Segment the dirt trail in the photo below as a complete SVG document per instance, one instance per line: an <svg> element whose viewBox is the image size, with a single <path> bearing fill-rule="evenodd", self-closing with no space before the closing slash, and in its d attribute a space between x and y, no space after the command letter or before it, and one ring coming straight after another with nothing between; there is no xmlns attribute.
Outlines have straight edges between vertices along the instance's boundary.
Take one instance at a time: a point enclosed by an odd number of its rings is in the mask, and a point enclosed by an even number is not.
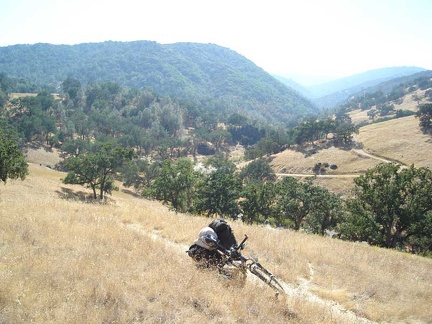
<svg viewBox="0 0 432 324"><path fill-rule="evenodd" d="M320 175L310 174L288 173L276 173L276 176L280 176L303 177L311 177L315 176L319 178L354 178L360 176L360 174L324 174Z"/></svg>
<svg viewBox="0 0 432 324"><path fill-rule="evenodd" d="M390 160L367 152L362 149L353 149L353 152L358 155L367 157L383 162L387 163L396 162L391 160Z"/></svg>
<svg viewBox="0 0 432 324"><path fill-rule="evenodd" d="M361 174L357 173L343 174L312 174L300 173L302 174L296 173L276 173L276 176L280 176L283 177L287 176L296 177L311 177L315 176L318 178L355 178L360 176ZM402 164L401 162L384 158L367 152L362 149L353 149L352 151L357 155L360 157L366 157L377 160L384 163L395 163L400 164L402 168L406 168L406 165Z"/></svg>
<svg viewBox="0 0 432 324"><path fill-rule="evenodd" d="M302 300L322 306L330 310L332 314L334 314L337 319L342 321L345 323L366 324L375 323L365 318L358 316L353 311L347 310L341 305L331 300L326 300L318 296L309 290L312 285L312 282L314 278L314 271L313 266L309 264L309 278L299 278L300 285L296 286L286 283L279 279L278 280L282 285L286 293L289 297ZM159 235L158 231L154 230L150 232L143 228L140 224L134 223L124 224L127 229L148 237L155 241L161 242L163 243L177 252L186 255L185 251L190 247L187 245L176 243ZM249 278L254 276L250 275L247 277L252 282L256 284L264 284L255 278Z"/></svg>

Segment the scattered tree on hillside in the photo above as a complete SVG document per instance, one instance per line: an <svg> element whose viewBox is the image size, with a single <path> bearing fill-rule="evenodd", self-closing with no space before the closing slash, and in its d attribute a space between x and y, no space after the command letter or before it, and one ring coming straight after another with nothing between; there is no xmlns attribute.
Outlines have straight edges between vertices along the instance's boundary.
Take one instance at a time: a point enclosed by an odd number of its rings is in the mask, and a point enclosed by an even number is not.
<svg viewBox="0 0 432 324"><path fill-rule="evenodd" d="M314 206L305 221L304 228L308 231L316 234L325 235L327 230L332 230L338 225L341 220L344 213L344 208L342 204L342 200L335 194L319 186L315 186L313 191L314 193Z"/></svg>
<svg viewBox="0 0 432 324"><path fill-rule="evenodd" d="M424 133L431 133L432 131L432 103L426 103L428 104L423 104L418 106L419 110L416 115L419 119L419 124Z"/></svg>
<svg viewBox="0 0 432 324"><path fill-rule="evenodd" d="M204 161L205 166L210 167L217 169L222 168L226 168L230 170L235 170L236 166L233 162L229 160L227 155L221 152L219 152L207 158L205 162Z"/></svg>
<svg viewBox="0 0 432 324"><path fill-rule="evenodd" d="M265 158L260 158L251 162L243 168L239 174L239 178L247 184L254 183L260 183L270 181L272 182L276 180L276 176L273 170Z"/></svg>
<svg viewBox="0 0 432 324"><path fill-rule="evenodd" d="M264 156L269 154L273 154L278 152L281 151L281 145L277 143L275 138L270 136L266 136L260 140L254 145L250 148L246 150L245 155L245 159L247 160L251 160L263 157Z"/></svg>
<svg viewBox="0 0 432 324"><path fill-rule="evenodd" d="M246 186L245 186L241 194L242 198L240 202L240 205L242 209L242 220L249 224L255 223L260 224L265 223L272 219L275 215L275 209L274 207L276 202L275 185L273 182L266 182L262 183L254 182Z"/></svg>
<svg viewBox="0 0 432 324"><path fill-rule="evenodd" d="M172 208L176 211L181 212L185 212L189 209L193 202L195 191L195 185L197 181L197 175L193 170L192 161L187 158L181 158L174 162L168 159L164 161L162 166L154 182L151 186L152 196L160 200L165 203L171 203Z"/></svg>
<svg viewBox="0 0 432 324"><path fill-rule="evenodd" d="M15 139L11 134L11 132L0 128L0 180L6 184L7 179L18 179L24 180L28 173L28 165L24 155L19 148Z"/></svg>
<svg viewBox="0 0 432 324"><path fill-rule="evenodd" d="M352 143L353 134L358 134L359 132L359 127L351 123L342 123L337 126L335 133L335 141L337 144L346 145Z"/></svg>
<svg viewBox="0 0 432 324"><path fill-rule="evenodd" d="M346 112L338 111L336 115L335 119L331 118L320 120L310 119L294 128L293 133L295 143L301 146L307 143L314 144L314 142L320 139L327 139L330 133L334 134L334 140L335 144L344 145L351 143L353 133L358 133L358 127L351 123L351 119Z"/></svg>
<svg viewBox="0 0 432 324"><path fill-rule="evenodd" d="M386 116L390 114L395 112L395 109L394 104L379 104L378 106L377 104L377 109L381 117L382 116Z"/></svg>
<svg viewBox="0 0 432 324"><path fill-rule="evenodd" d="M411 97L413 101L414 100L417 104L418 105L419 105L422 99L422 97L417 94L413 94Z"/></svg>
<svg viewBox="0 0 432 324"><path fill-rule="evenodd" d="M320 126L318 121L316 119L312 118L304 122L297 126L294 130L295 134L296 144L301 145L302 145L309 142L312 144L317 140L320 138L321 132Z"/></svg>
<svg viewBox="0 0 432 324"><path fill-rule="evenodd" d="M122 166L124 162L133 159L133 150L113 145L110 143L104 143L102 144L95 144L92 151L85 152L75 157L70 157L66 162L65 166L68 173L63 182L69 184L76 184L85 185L91 188L93 192L93 198L97 200L97 194L96 190L99 188L99 199L103 201L105 193L110 193L114 188L114 179L118 168Z"/></svg>
<svg viewBox="0 0 432 324"><path fill-rule="evenodd" d="M297 231L301 228L304 220L309 214L313 207L313 186L308 182L301 182L292 177L286 177L277 184L277 212L276 216L278 225L284 227L291 228Z"/></svg>
<svg viewBox="0 0 432 324"><path fill-rule="evenodd" d="M235 170L235 166L228 164L219 167L208 175L198 186L197 191L197 201L195 207L195 211L198 213L204 213L209 217L213 215L218 215L224 217L236 218L239 213L239 208L237 200L240 196L242 185L241 180L234 174Z"/></svg>
<svg viewBox="0 0 432 324"><path fill-rule="evenodd" d="M146 188L150 188L151 185L158 175L160 167L159 163L155 162L150 164L147 160L139 159L135 159L128 161L124 164L121 169L122 180L125 187L129 187L133 186L136 192L143 192ZM150 195L146 191L143 195Z"/></svg>
<svg viewBox="0 0 432 324"><path fill-rule="evenodd" d="M263 133L256 127L249 124L244 124L241 126L233 126L229 128L229 132L230 132L232 137L232 141L235 143L240 143L240 144L245 146L250 145L252 145L256 143L262 138L263 138Z"/></svg>
<svg viewBox="0 0 432 324"><path fill-rule="evenodd" d="M383 163L368 171L363 175L355 179L355 198L348 201L348 208L349 212L340 227L342 235L346 238L352 240L366 241L371 244L389 248L403 247L413 237L423 237L425 231L431 230L430 215L432 208L432 171L427 168L416 168L412 166L408 168L403 168L396 164L387 164Z"/></svg>

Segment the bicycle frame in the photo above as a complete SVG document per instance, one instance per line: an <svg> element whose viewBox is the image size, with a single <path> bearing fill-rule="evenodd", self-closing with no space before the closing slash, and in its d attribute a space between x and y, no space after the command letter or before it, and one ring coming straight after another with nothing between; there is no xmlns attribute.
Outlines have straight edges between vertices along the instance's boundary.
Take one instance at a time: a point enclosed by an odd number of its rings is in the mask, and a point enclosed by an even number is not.
<svg viewBox="0 0 432 324"><path fill-rule="evenodd" d="M241 272L246 274L248 271L256 276L265 283L276 291L277 294L281 293L285 293L282 285L278 281L274 275L260 264L256 258L245 257L238 252L244 248L244 244L248 238L248 237L245 233L245 237L241 243L236 247L234 257L232 257L233 253L227 250L218 244L218 252L222 255L224 259L222 263L218 265L220 271L225 265L230 264L240 270Z"/></svg>

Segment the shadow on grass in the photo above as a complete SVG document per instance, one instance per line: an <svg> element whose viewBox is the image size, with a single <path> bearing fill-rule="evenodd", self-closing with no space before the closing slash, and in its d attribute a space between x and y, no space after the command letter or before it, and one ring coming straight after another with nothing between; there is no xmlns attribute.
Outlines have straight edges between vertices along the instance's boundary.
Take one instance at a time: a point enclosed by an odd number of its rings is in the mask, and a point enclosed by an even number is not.
<svg viewBox="0 0 432 324"><path fill-rule="evenodd" d="M303 154L305 158L306 157L309 157L319 152L319 151L328 149L332 147L334 147L345 151L349 151L352 149L361 148L360 144L357 143L352 141L347 143L338 143L334 141L330 140L326 140L328 141L324 141L317 143L299 146L294 146L290 148L292 149Z"/></svg>
<svg viewBox="0 0 432 324"><path fill-rule="evenodd" d="M60 198L70 201L77 201L86 203L99 204L107 204L113 201L113 200L105 196L103 200L98 199L94 199L93 195L83 191L75 191L69 188L61 187L61 191L56 191Z"/></svg>
<svg viewBox="0 0 432 324"><path fill-rule="evenodd" d="M37 150L42 148L43 149L47 152L53 152L53 151L52 147L40 142L36 141L25 144L27 147L32 149Z"/></svg>
<svg viewBox="0 0 432 324"><path fill-rule="evenodd" d="M129 189L121 189L121 193L122 192L129 195L133 196L135 198L143 198L143 196L138 193L135 192Z"/></svg>

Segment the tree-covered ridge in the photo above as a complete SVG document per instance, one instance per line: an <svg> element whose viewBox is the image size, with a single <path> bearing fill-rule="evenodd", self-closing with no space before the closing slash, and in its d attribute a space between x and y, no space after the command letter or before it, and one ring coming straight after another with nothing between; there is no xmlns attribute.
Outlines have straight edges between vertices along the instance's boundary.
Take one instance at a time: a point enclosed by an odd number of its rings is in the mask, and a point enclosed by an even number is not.
<svg viewBox="0 0 432 324"><path fill-rule="evenodd" d="M69 77L77 79L84 85L94 81L103 82L114 82L130 88L149 88L162 95L168 95L180 99L185 99L203 102L213 102L222 109L245 113L258 119L278 121L286 121L317 112L312 103L274 78L245 57L229 49L213 44L186 43L164 44L147 41L137 41L135 42L109 42L72 45L53 45L49 44L19 45L0 47L0 70L13 77L25 78L38 84L49 84L54 87L58 87L60 83Z"/></svg>
<svg viewBox="0 0 432 324"><path fill-rule="evenodd" d="M417 103L417 108L421 107L420 102L426 103L432 102L432 70L422 72L388 81L381 84L361 91L357 93L338 106L338 110L345 113L358 109L366 111L370 122L377 122L394 118L398 118L417 113L413 110L405 110L397 109L397 105L402 104L407 96ZM368 122L362 122L365 124Z"/></svg>
<svg viewBox="0 0 432 324"><path fill-rule="evenodd" d="M340 105L342 108L355 109L360 104L361 108L366 107L371 107L371 106L389 101L396 101L406 95L419 89L424 90L432 88L432 71L424 71L408 76L397 78L389 81L383 82L378 85L364 89L354 94L348 99Z"/></svg>

